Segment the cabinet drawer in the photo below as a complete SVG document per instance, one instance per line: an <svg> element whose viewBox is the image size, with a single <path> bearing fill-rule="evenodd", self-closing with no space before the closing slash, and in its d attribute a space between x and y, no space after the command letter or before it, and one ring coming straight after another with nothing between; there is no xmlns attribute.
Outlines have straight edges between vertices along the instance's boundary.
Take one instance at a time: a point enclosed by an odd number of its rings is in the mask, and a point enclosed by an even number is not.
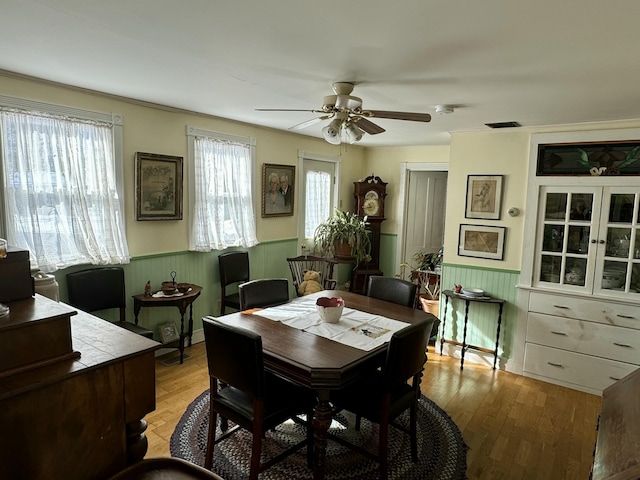
<svg viewBox="0 0 640 480"><path fill-rule="evenodd" d="M586 320L612 325L636 329L640 329L640 306L624 305L594 299L573 297L537 292L532 292L529 299L529 311L562 317Z"/></svg>
<svg viewBox="0 0 640 480"><path fill-rule="evenodd" d="M525 373L529 373L598 390L602 390L637 369L637 365L629 364L539 345L527 343L525 349L524 369Z"/></svg>
<svg viewBox="0 0 640 480"><path fill-rule="evenodd" d="M640 365L640 330L636 330L587 321L558 317L536 313L529 313L528 318L526 341L528 342L610 359Z"/></svg>

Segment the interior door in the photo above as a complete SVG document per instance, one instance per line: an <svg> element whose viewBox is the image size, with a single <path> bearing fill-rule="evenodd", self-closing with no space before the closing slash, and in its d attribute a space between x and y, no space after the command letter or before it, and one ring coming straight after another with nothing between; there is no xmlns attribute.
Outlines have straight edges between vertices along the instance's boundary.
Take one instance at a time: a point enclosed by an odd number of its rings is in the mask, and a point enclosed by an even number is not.
<svg viewBox="0 0 640 480"><path fill-rule="evenodd" d="M446 195L446 189L448 173L432 171L409 171L409 177L406 210L405 232L403 250L403 257L406 263L412 264L416 253L422 250L428 253L437 251L442 247L444 239L444 230Z"/></svg>
<svg viewBox="0 0 640 480"><path fill-rule="evenodd" d="M302 165L301 188L301 201L299 231L300 246L302 251L312 252L314 245L313 239L315 230L318 225L330 217L336 205L335 187L336 183L336 162L303 158Z"/></svg>

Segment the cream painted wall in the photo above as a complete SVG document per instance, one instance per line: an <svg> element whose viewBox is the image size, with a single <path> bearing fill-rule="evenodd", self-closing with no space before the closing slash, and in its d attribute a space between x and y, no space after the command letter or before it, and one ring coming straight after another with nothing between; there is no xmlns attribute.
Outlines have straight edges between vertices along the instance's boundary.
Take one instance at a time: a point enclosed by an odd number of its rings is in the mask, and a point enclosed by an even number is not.
<svg viewBox="0 0 640 480"><path fill-rule="evenodd" d="M382 223L382 233L398 233L398 218L397 214L398 198L400 192L401 168L401 163L449 163L450 146L409 146L407 147L380 147L367 149L365 155L365 166L362 176L362 180L372 174L381 178L387 184L387 196L385 200L385 216L387 220Z"/></svg>
<svg viewBox="0 0 640 480"><path fill-rule="evenodd" d="M447 196L447 216L445 228L445 262L512 270L520 270L521 256L522 234L524 222L527 179L529 143L530 133L525 130L511 130L502 132L452 133ZM489 175L504 175L501 215L500 220L465 219L465 210L467 178L468 174ZM459 224L471 224L506 227L504 261L489 260L457 256ZM520 209L521 213L516 217L509 216L506 212L512 206Z"/></svg>
<svg viewBox="0 0 640 480"><path fill-rule="evenodd" d="M357 146L334 146L320 139L260 127L219 118L151 105L94 92L75 89L27 78L17 78L9 74L0 74L0 92L5 95L96 111L122 114L124 121L124 183L127 237L131 256L136 256L187 250L188 246L189 213L187 187L188 171L186 125L192 125L202 129L256 138L256 194L254 200L258 238L260 242L284 239L297 238L298 202L294 203L294 216L262 219L260 186L262 181L262 164L272 163L298 166L298 150L324 155L341 156L341 185L339 191L340 199L345 208L351 208L352 196L352 182L361 178L364 159L364 148ZM135 221L135 155L137 151L179 156L184 157L184 201L182 221ZM300 188L297 177L295 193Z"/></svg>

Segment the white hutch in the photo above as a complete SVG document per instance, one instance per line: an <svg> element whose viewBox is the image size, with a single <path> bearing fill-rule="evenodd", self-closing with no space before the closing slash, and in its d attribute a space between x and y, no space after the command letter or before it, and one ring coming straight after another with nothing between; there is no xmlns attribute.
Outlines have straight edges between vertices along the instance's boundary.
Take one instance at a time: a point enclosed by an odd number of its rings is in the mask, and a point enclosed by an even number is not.
<svg viewBox="0 0 640 480"><path fill-rule="evenodd" d="M610 142L640 142L640 130L591 131L532 135L531 143L522 263L518 299L518 324L515 340L516 364L521 365L522 373L526 376L600 395L603 389L640 367L640 175L606 175L599 165L603 164L602 153L590 159L586 151L577 160L585 165L587 174L549 173L540 174L538 169L539 155L543 158L544 149L564 144L600 144ZM621 161L619 152L615 165L626 163L640 168L640 160L631 162L636 153ZM544 160L548 162L560 161L560 157L551 155ZM593 162L592 169L587 162Z"/></svg>

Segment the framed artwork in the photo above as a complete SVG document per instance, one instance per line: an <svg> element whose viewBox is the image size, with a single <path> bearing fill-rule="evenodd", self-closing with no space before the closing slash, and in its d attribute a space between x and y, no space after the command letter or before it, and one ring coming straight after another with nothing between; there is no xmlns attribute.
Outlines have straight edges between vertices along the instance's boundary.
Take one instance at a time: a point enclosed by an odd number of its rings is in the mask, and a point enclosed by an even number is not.
<svg viewBox="0 0 640 480"><path fill-rule="evenodd" d="M179 340L180 336L177 327L175 323L166 323L158 327L160 335L161 341L164 345L165 344L171 343Z"/></svg>
<svg viewBox="0 0 640 480"><path fill-rule="evenodd" d="M459 238L458 255L472 257L499 260L503 260L504 250L505 234L506 228L490 226L460 224Z"/></svg>
<svg viewBox="0 0 640 480"><path fill-rule="evenodd" d="M183 157L172 156L139 152L136 152L136 220L181 220L183 215L182 211L183 195Z"/></svg>
<svg viewBox="0 0 640 480"><path fill-rule="evenodd" d="M262 181L262 218L289 216L293 216L294 200L295 172L295 166L271 164L263 164Z"/></svg>
<svg viewBox="0 0 640 480"><path fill-rule="evenodd" d="M469 175L467 179L467 190L466 199L465 218L480 219L488 219L499 220L501 211L502 185L503 175Z"/></svg>

